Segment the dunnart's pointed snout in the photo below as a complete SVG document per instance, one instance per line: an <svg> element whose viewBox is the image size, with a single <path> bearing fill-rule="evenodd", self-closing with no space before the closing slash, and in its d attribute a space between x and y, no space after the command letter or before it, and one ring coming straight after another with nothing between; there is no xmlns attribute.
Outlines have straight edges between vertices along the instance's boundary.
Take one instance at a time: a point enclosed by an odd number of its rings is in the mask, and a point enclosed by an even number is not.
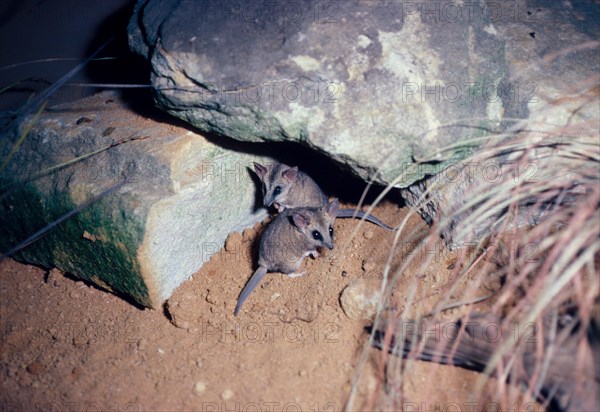
<svg viewBox="0 0 600 412"><path fill-rule="evenodd" d="M330 250L333 250L334 246L332 241L331 243L324 243L326 247Z"/></svg>

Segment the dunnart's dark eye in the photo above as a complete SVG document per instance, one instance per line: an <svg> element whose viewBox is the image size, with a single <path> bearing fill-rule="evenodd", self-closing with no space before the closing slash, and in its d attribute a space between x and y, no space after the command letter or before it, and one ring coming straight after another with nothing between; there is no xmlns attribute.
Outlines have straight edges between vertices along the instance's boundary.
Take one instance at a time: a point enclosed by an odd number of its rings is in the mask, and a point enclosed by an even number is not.
<svg viewBox="0 0 600 412"><path fill-rule="evenodd" d="M320 232L316 230L315 229L312 233L313 239L318 240L316 241L321 241L323 238Z"/></svg>
<svg viewBox="0 0 600 412"><path fill-rule="evenodd" d="M275 197L279 195L281 192L282 188L280 186L276 186L273 192L273 196Z"/></svg>
<svg viewBox="0 0 600 412"><path fill-rule="evenodd" d="M332 226L330 226L329 229L329 233L332 238L334 234L334 230Z"/></svg>

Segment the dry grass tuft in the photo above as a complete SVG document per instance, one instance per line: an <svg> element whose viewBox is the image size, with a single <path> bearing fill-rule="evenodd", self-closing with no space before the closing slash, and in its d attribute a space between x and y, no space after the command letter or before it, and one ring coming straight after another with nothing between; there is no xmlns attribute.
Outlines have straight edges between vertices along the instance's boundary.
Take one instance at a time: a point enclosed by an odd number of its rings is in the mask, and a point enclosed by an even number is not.
<svg viewBox="0 0 600 412"><path fill-rule="evenodd" d="M440 270L433 254L411 253L399 266L392 263L403 241L416 235L404 231L404 221L390 247L390 259L384 270L382 287L386 293L370 334L369 345L382 349L376 368L379 380L379 390L361 398L359 387L368 369L372 349L365 347L346 409L403 410L411 401L411 372L422 360L458 366L482 373L474 399L464 401L495 403L505 411L515 404L534 400L551 410L595 410L600 404L600 280L598 268L600 261L600 141L597 115L588 115L599 107L599 88L593 85L578 94L557 99L537 116L517 121L503 133L487 137L487 144L452 169L453 178L450 184L441 174L431 179L411 214L435 204L438 211L428 235L421 241L430 251L441 238L457 257L448 268L445 285L438 291L432 312L419 314L413 307L423 296L419 280L422 274ZM433 402L442 389L435 386L435 376L430 376L431 387L420 394ZM561 124L552 124L548 121L566 107L572 114ZM472 165L489 165L478 169Z"/></svg>

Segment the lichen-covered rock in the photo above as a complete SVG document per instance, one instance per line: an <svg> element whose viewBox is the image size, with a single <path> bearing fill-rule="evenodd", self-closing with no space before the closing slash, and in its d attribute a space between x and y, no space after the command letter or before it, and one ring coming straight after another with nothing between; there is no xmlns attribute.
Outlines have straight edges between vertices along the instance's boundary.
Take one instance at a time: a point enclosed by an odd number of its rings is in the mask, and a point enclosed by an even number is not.
<svg viewBox="0 0 600 412"><path fill-rule="evenodd" d="M255 160L269 162L266 158L228 150L185 128L148 119L134 112L116 94L104 93L75 103L50 109L36 120L31 131L0 175L0 248L5 253L40 229L110 188L119 185L115 190L85 208L15 255L17 259L50 268L55 267L128 297L144 306L157 307L221 247L230 232L241 231L266 217L266 211L257 207L257 188L248 167ZM5 160L20 134L4 135L0 147L1 158ZM31 118L20 125L21 132L27 127Z"/></svg>
<svg viewBox="0 0 600 412"><path fill-rule="evenodd" d="M512 118L508 123L515 126L507 130L506 145L528 149L515 151L492 149L504 144L497 138L478 150L462 164L440 167L436 174L410 187L400 190L409 206L418 208L422 216L429 222L436 220L446 222L442 235L453 247L459 247L484 238L501 227L505 230L538 223L543 209L537 202L542 197L547 205L552 203L546 194L521 199L517 213L504 225L497 225L500 213L491 213L485 219L473 220L473 212L478 203L473 201L477 196L482 204L502 183L507 200L526 182L549 182L556 187L562 185L566 191L554 200L558 203L568 201L581 194L581 183L591 164L585 159L556 149L572 144L581 146L575 152L582 150L592 159L597 158L600 124L598 77L600 66L597 37L598 26L595 13L585 9L597 7L589 2L582 2L573 7L561 7L552 3L535 2L510 18L495 19L494 26L505 45L505 54L508 67L509 106L506 116ZM422 203L418 202L423 194L427 197ZM514 123L516 117L524 120ZM597 169L597 164L590 167Z"/></svg>
<svg viewBox="0 0 600 412"><path fill-rule="evenodd" d="M480 4L432 4L433 12L421 9L425 4L390 1L367 1L349 0L325 2L304 1L276 2L265 0L244 3L236 0L212 1L139 0L129 26L129 42L132 49L146 58L152 65L151 81L161 108L203 130L245 141L297 141L326 154L364 179L404 187L467 155L471 147L441 151L437 150L484 133L498 126L505 110L503 92L498 87L505 75L503 46Z"/></svg>

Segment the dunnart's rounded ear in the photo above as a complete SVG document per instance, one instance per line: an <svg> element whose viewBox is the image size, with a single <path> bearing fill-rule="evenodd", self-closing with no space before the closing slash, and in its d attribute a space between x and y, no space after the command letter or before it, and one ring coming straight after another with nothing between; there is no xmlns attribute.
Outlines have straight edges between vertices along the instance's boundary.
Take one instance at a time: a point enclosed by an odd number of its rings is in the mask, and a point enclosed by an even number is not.
<svg viewBox="0 0 600 412"><path fill-rule="evenodd" d="M262 180L267 173L267 168L259 163L255 162L253 162L254 166L254 170L255 172L259 177Z"/></svg>
<svg viewBox="0 0 600 412"><path fill-rule="evenodd" d="M299 212L293 212L292 217L292 219L296 227L300 229L304 229L305 228L309 225L310 221L308 217Z"/></svg>
<svg viewBox="0 0 600 412"><path fill-rule="evenodd" d="M288 181L293 181L296 179L298 172L298 167L296 166L290 168L285 170L282 172L282 176Z"/></svg>
<svg viewBox="0 0 600 412"><path fill-rule="evenodd" d="M335 218L339 209L340 205L338 198L334 198L326 207L325 212L330 216Z"/></svg>

